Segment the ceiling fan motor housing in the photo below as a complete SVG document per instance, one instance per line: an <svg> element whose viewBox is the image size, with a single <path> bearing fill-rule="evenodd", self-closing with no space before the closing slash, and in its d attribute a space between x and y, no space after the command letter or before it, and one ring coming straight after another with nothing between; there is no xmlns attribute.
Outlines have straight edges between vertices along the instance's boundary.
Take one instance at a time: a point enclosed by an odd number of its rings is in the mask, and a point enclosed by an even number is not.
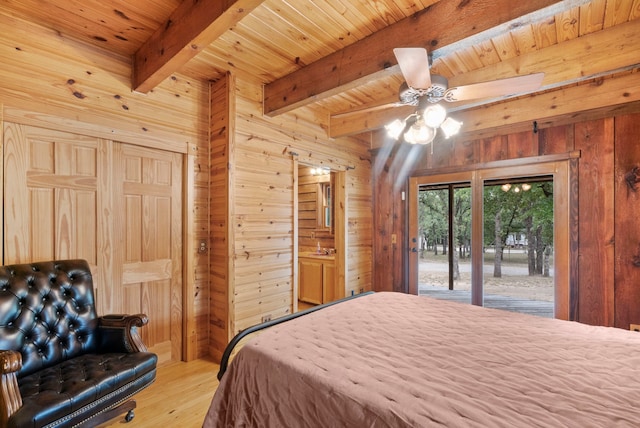
<svg viewBox="0 0 640 428"><path fill-rule="evenodd" d="M431 75L431 86L428 88L412 88L405 82L402 83L399 89L399 98L401 103L408 105L418 105L421 98L426 96L426 101L433 103L440 101L443 97L448 87L448 82L445 77L438 75Z"/></svg>
<svg viewBox="0 0 640 428"><path fill-rule="evenodd" d="M444 94L448 88L448 81L445 77L438 75L433 74L431 77L431 87L426 90L426 94L430 100L430 102L438 102L443 98Z"/></svg>
<svg viewBox="0 0 640 428"><path fill-rule="evenodd" d="M400 86L398 94L400 102L407 105L417 105L418 103L419 93L408 85L405 81Z"/></svg>

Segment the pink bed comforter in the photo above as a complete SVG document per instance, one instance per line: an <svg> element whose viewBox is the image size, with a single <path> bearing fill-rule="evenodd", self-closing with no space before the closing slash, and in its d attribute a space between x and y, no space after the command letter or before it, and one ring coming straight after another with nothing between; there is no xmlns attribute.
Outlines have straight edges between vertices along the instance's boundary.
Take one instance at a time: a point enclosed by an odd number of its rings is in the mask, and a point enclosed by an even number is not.
<svg viewBox="0 0 640 428"><path fill-rule="evenodd" d="M270 329L248 342L232 361L215 394L204 423L205 427L518 427L640 427L640 334L614 328L597 327L397 293L377 293L338 304Z"/></svg>

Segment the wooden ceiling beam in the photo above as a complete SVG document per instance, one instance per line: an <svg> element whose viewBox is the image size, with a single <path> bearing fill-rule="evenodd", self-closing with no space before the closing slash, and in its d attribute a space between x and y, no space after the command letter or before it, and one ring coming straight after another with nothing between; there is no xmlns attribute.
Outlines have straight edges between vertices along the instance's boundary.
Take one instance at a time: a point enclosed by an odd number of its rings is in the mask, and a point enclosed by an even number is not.
<svg viewBox="0 0 640 428"><path fill-rule="evenodd" d="M573 84L626 70L640 67L640 28L634 20L627 23L558 44L454 77L449 82L450 87L508 77L545 71L542 90L548 90ZM415 111L415 107L396 107L367 112L363 111L350 114L341 114L330 118L330 137L334 138L350 135L381 128L396 118L402 118ZM442 103L450 113L497 102L497 99L484 99L462 105Z"/></svg>
<svg viewBox="0 0 640 428"><path fill-rule="evenodd" d="M169 18L140 48L134 55L133 64L132 89L138 92L147 93L186 63L215 40L235 25L245 16L261 4L264 0L201 0L197 1L183 1L176 9Z"/></svg>
<svg viewBox="0 0 640 428"><path fill-rule="evenodd" d="M265 86L264 91L264 115L274 116L331 96L385 75L400 73L392 48L405 46L424 47L436 57L495 36L499 33L549 17L582 4L588 0L531 0L524 2L514 2L510 0L480 0L461 2L457 0L441 0L426 9L387 27L354 44L350 45Z"/></svg>

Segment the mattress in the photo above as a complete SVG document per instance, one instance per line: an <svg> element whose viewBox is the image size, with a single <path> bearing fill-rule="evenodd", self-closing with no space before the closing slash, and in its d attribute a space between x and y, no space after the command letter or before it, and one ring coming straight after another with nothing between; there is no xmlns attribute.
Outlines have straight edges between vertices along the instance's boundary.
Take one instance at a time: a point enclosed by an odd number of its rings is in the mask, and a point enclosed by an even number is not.
<svg viewBox="0 0 640 428"><path fill-rule="evenodd" d="M204 422L205 427L607 427L640 427L640 334L616 328L594 326L391 292L381 292L340 303L271 328L246 343L233 359L214 396Z"/></svg>

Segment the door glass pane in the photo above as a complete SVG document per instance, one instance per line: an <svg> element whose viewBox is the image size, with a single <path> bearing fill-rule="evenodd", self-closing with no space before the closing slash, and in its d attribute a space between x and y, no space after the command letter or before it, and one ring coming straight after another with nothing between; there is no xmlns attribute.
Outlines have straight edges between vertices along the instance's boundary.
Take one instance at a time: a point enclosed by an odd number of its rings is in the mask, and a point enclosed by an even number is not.
<svg viewBox="0 0 640 428"><path fill-rule="evenodd" d="M553 266L553 184L551 176L487 181L484 190L484 229L483 306L533 314L546 317L553 317L554 293Z"/></svg>
<svg viewBox="0 0 640 428"><path fill-rule="evenodd" d="M468 293L467 301L471 302L471 193L471 188L467 186L463 187L457 186L452 188L453 194L453 202L451 214L453 235L451 256L452 254L452 277L454 290L462 290Z"/></svg>
<svg viewBox="0 0 640 428"><path fill-rule="evenodd" d="M419 190L418 211L418 285L419 295L471 303L471 260L470 256L471 236L471 190L468 184L422 186Z"/></svg>

